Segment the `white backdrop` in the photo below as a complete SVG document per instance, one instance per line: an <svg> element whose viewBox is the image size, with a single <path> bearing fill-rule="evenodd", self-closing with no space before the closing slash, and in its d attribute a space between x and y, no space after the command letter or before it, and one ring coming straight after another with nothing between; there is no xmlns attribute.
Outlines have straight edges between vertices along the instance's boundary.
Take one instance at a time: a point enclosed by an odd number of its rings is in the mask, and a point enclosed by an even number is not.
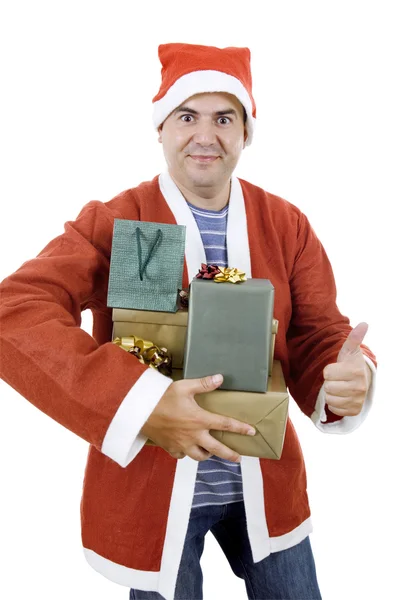
<svg viewBox="0 0 400 600"><path fill-rule="evenodd" d="M324 435L291 403L290 413L300 437L308 469L309 491L314 527L311 538L323 600L387 600L397 597L399 520L397 421L400 415L394 340L398 334L399 248L396 217L399 200L399 25L395 10L397 2L217 2L138 2L116 1L14 2L3 3L0 16L1 72L1 167L0 280L38 253L91 198L106 201L119 192L148 179L164 169L163 155L151 125L151 101L160 83L157 44L171 41L251 47L254 89L258 112L258 127L253 145L245 151L235 174L289 200L305 212L324 245L336 275L339 307L354 326L363 319L371 325L365 341L377 355L380 364L375 406L361 428L347 436ZM9 600L128 599L128 590L105 579L87 565L81 551L79 505L88 444L44 415L1 381L0 460L1 476L0 513L0 597ZM205 600L246 599L244 583L232 574L221 550L209 534L203 558ZM91 321L85 316L84 327L88 330Z"/></svg>

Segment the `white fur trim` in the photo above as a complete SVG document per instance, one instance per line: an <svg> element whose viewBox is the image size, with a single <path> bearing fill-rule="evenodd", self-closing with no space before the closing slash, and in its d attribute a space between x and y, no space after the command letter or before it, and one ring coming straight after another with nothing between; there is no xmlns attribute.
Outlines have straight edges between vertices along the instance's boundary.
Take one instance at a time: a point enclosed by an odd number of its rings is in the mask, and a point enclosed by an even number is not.
<svg viewBox="0 0 400 600"><path fill-rule="evenodd" d="M129 568L111 561L89 549L83 547L84 556L91 567L105 577L115 583L128 587L148 591L157 591L159 580L159 572L142 571Z"/></svg>
<svg viewBox="0 0 400 600"><path fill-rule="evenodd" d="M197 472L199 463L191 458L187 456L185 458L178 460L176 470L169 511L161 565L159 588L159 593L168 600L173 600L175 587L188 526L193 499Z"/></svg>
<svg viewBox="0 0 400 600"><path fill-rule="evenodd" d="M227 231L227 244L228 266L237 268L245 272L247 278L251 278L251 264L246 212L243 191L240 182L237 177L231 177L231 187L228 216Z"/></svg>
<svg viewBox="0 0 400 600"><path fill-rule="evenodd" d="M184 197L168 172L159 175L159 183L160 189L174 216L177 224L186 226L186 234L185 255L188 272L189 284L197 273L202 263L206 263L206 257L198 226ZM232 177L227 226L227 250L229 265L245 271L247 277L251 279L251 265L246 214L243 192L240 182L236 177Z"/></svg>
<svg viewBox="0 0 400 600"><path fill-rule="evenodd" d="M186 201L179 189L168 172L159 175L159 183L160 189L169 207L175 218L177 224L186 226L185 256L188 272L189 284L197 273L201 266L201 263L206 263L206 258L204 249L198 226Z"/></svg>
<svg viewBox="0 0 400 600"><path fill-rule="evenodd" d="M268 529L265 512L263 482L260 462L259 458L242 456L241 461L241 465L243 488L243 493L247 526L247 530L254 562L258 562L263 559L271 553L271 542Z"/></svg>
<svg viewBox="0 0 400 600"><path fill-rule="evenodd" d="M153 123L156 130L171 113L186 100L195 94L211 92L224 92L229 93L237 97L246 110L247 116L246 128L248 135L245 145L250 145L253 137L255 124L255 120L252 114L252 104L250 96L245 87L237 78L220 71L208 70L197 71L186 74L181 77L172 85L164 96L153 104Z"/></svg>
<svg viewBox="0 0 400 600"><path fill-rule="evenodd" d="M263 480L261 470L260 459L253 457L248 457L242 456L241 461L244 500L248 535L254 562L259 562L268 556L272 553L287 549L299 543L307 537L313 530L312 522L310 516L297 527L291 531L280 536L270 537L269 534L265 511Z"/></svg>
<svg viewBox="0 0 400 600"><path fill-rule="evenodd" d="M376 386L376 368L373 362L364 354L364 358L370 368L372 377L370 387L361 411L358 415L352 416L344 416L341 420L330 423L322 423L322 421L326 419L324 386L322 386L318 395L314 411L311 417L311 419L317 428L323 432L335 434L343 434L350 433L359 427L366 418L371 408Z"/></svg>
<svg viewBox="0 0 400 600"><path fill-rule="evenodd" d="M313 529L311 518L309 517L293 530L287 533L280 536L275 537L271 537L271 552L276 552L284 550L294 546L304 540L308 536L312 533Z"/></svg>
<svg viewBox="0 0 400 600"><path fill-rule="evenodd" d="M140 451L148 438L139 433L142 427L170 384L172 380L153 369L148 368L139 378L130 390L118 408L109 426L104 438L101 451L121 466L126 467Z"/></svg>

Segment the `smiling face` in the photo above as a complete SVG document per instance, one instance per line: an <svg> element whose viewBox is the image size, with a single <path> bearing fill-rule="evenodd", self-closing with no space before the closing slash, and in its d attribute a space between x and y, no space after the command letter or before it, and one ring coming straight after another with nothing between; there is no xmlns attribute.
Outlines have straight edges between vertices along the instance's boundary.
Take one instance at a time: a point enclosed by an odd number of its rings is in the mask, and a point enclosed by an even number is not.
<svg viewBox="0 0 400 600"><path fill-rule="evenodd" d="M159 130L159 140L163 145L163 149L170 174L176 182L197 195L204 197L211 197L227 185L241 155L246 137L242 106L235 96L224 93L203 93L191 97L170 114Z"/></svg>

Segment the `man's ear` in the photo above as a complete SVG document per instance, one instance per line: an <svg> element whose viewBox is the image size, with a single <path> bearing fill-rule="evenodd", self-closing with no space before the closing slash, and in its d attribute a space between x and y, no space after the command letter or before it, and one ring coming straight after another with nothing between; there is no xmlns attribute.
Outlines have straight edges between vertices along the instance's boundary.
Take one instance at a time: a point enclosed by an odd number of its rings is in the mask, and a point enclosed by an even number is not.
<svg viewBox="0 0 400 600"><path fill-rule="evenodd" d="M243 149L245 146L246 142L248 138L248 135L247 128L245 125L244 132L244 138Z"/></svg>
<svg viewBox="0 0 400 600"><path fill-rule="evenodd" d="M160 125L157 131L158 131L158 142L161 143L162 143L162 125Z"/></svg>

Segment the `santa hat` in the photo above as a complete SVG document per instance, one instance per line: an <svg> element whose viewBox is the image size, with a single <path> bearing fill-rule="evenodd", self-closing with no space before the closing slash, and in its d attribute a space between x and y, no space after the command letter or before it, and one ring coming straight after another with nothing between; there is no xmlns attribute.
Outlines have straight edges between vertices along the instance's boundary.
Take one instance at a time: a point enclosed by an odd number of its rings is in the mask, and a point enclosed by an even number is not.
<svg viewBox="0 0 400 600"><path fill-rule="evenodd" d="M159 92L153 99L153 122L156 130L171 113L186 100L196 94L210 92L224 92L234 95L242 104L246 112L246 128L248 136L246 142L246 146L250 144L252 140L256 116L256 108L252 93L252 82L250 64L250 49L231 47L221 49L216 47L178 43L171 43L158 46L159 58L162 65L162 80Z"/></svg>

